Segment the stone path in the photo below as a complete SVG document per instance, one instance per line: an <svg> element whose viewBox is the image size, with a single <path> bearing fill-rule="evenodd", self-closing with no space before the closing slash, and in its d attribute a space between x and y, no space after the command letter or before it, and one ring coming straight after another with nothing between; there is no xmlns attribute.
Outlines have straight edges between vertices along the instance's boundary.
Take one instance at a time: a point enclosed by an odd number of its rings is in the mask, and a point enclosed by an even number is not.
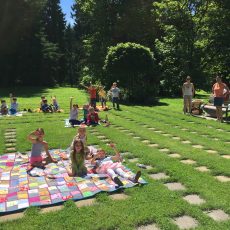
<svg viewBox="0 0 230 230"><path fill-rule="evenodd" d="M5 135L4 133L5 141L5 151L8 153L16 152L16 129L14 128L9 128L5 130Z"/></svg>

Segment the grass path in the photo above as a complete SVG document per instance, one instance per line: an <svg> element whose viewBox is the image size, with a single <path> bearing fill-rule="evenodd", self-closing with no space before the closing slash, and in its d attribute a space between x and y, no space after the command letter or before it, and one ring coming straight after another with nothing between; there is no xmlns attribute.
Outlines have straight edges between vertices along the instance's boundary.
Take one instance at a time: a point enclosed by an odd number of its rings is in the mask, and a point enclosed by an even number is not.
<svg viewBox="0 0 230 230"><path fill-rule="evenodd" d="M0 229L15 229L16 224L18 229L96 229L136 229L140 226L155 224L161 230L167 229L171 230L178 229L172 220L185 215L194 218L198 225L195 229L209 230L230 229L230 220L218 222L209 217L205 212L220 209L230 216L230 182L221 182L215 177L224 176L230 179L230 160L222 157L229 154L229 135L230 131L229 125L201 119L190 116L184 116L181 111L182 99L161 99L165 106L148 107L132 106L122 106L122 111L100 112L102 119L107 113L112 124L108 129L102 126L87 129L89 144L97 145L110 151L106 143L111 141L116 143L121 152L129 152L124 156L126 165L134 171L139 169L131 159L136 158L138 163L142 163L152 168L142 170L143 176L149 183L148 185L125 190L124 194L128 195L128 199L115 201L106 193L96 195L96 204L88 207L77 208L74 201L66 202L62 210L42 214L39 208L33 207L26 210L23 218L9 222L1 223ZM33 94L18 92L20 103L30 108L39 103L39 95L58 95L59 101L65 112L58 114L27 113L21 117L0 118L0 153L5 151L4 135L7 129L15 127L17 131L17 138L16 147L18 151L26 151L30 149L30 143L26 142L26 137L29 132L38 127L44 127L46 135L50 148L67 148L77 130L70 128L64 128L64 119L68 118L68 97L76 94L77 102L81 105L87 100L84 92L69 88L58 88L56 89L36 89ZM183 199L188 195L197 195L206 202L199 205L192 205ZM169 183L179 183L186 189L175 191L171 191L165 186ZM152 178L159 173L164 173L168 177L158 180ZM201 172L196 169L202 165L208 168L209 172ZM192 164L184 164L182 160L193 160ZM174 153L179 155L178 159L170 156ZM209 153L210 149L215 152Z"/></svg>

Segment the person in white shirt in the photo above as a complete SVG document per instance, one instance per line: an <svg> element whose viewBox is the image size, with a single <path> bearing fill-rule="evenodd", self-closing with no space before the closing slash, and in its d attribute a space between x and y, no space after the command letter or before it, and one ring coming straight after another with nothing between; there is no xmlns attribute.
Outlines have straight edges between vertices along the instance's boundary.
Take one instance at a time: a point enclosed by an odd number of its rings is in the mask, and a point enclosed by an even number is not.
<svg viewBox="0 0 230 230"><path fill-rule="evenodd" d="M73 102L73 97L70 97L70 113L69 122L74 128L74 125L79 125L81 123L78 119L78 105L76 104L71 103Z"/></svg>
<svg viewBox="0 0 230 230"><path fill-rule="evenodd" d="M185 115L187 113L185 112L191 113L191 111L192 99L195 93L195 91L193 83L191 83L191 79L190 76L187 76L186 78L186 82L183 84L182 89L183 96L184 102L183 111Z"/></svg>
<svg viewBox="0 0 230 230"><path fill-rule="evenodd" d="M116 107L119 111L120 107L119 105L120 95L120 90L117 86L117 84L118 83L114 82L110 90L111 94L112 94L112 98L113 108L115 108L115 103L116 105Z"/></svg>

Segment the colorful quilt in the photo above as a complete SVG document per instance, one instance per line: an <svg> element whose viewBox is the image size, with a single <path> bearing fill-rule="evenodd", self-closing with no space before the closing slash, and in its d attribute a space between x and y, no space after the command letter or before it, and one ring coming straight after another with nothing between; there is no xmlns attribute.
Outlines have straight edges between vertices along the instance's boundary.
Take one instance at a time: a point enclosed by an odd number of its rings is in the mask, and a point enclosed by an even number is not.
<svg viewBox="0 0 230 230"><path fill-rule="evenodd" d="M31 206L40 206L56 204L68 200L68 199L79 200L94 196L96 194L102 191L112 192L120 188L105 174L102 175L93 173L91 164L86 163L88 170L87 176L83 178L79 177L69 177L65 168L70 164L69 160L62 160L61 156L66 154L68 157L68 152L61 150L51 150L50 152L54 158L58 160L57 164L52 163L47 165L45 169L34 168L27 174L29 156L28 154L12 153L0 156L0 213L4 213L11 212ZM125 188L132 187L137 184L123 178L119 177L123 183ZM146 184L147 182L140 177L139 183ZM131 175L134 174L127 168L124 169Z"/></svg>

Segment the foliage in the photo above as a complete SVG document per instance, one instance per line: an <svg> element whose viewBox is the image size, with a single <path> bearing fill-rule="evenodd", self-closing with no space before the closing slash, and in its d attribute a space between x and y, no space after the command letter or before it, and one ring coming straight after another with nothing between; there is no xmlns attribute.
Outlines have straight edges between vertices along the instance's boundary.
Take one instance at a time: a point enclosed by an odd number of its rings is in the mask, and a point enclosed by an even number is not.
<svg viewBox="0 0 230 230"><path fill-rule="evenodd" d="M119 84L128 90L128 98L130 102L147 103L151 103L154 99L157 94L158 90L158 80L156 76L156 66L154 62L153 54L150 49L139 44L131 43L121 43L117 45L109 48L107 56L106 56L104 68L106 72L107 82L113 83L119 79Z"/></svg>

